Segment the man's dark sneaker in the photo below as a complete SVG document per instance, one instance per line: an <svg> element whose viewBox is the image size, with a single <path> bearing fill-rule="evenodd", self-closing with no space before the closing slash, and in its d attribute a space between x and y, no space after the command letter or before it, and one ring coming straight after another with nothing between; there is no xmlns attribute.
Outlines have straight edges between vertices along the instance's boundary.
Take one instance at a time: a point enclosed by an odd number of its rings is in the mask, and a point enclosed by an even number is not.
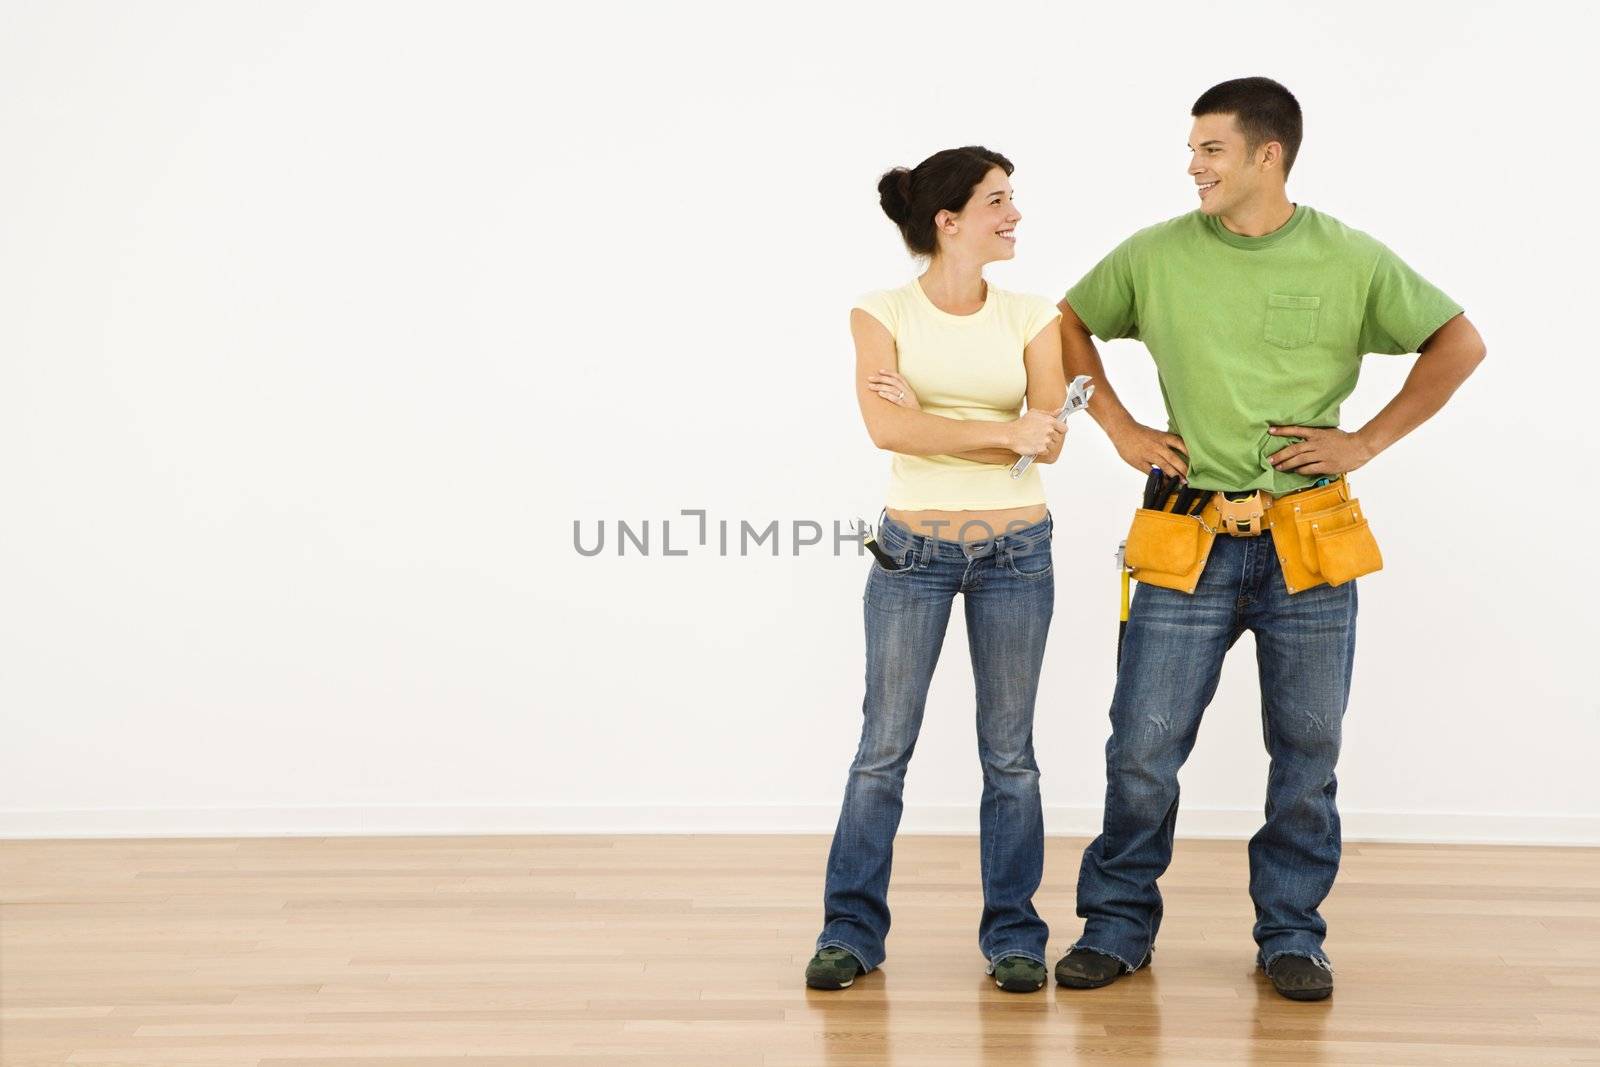
<svg viewBox="0 0 1600 1067"><path fill-rule="evenodd" d="M992 974L996 984L1002 990L1021 993L1037 991L1045 985L1047 975L1044 965L1037 961L1024 957L1012 955L1003 957L993 964Z"/></svg>
<svg viewBox="0 0 1600 1067"><path fill-rule="evenodd" d="M818 951L808 963L805 974L807 987L817 989L836 990L846 988L853 984L855 977L864 971L856 957L846 950L836 947L824 947Z"/></svg>
<svg viewBox="0 0 1600 1067"><path fill-rule="evenodd" d="M1321 961L1302 956L1284 955L1273 960L1266 970L1268 976L1277 992L1287 998L1300 1001L1322 1000L1333 992L1333 975L1330 967Z"/></svg>
<svg viewBox="0 0 1600 1067"><path fill-rule="evenodd" d="M1085 948L1074 948L1057 962L1055 969L1055 978L1058 985L1073 988L1085 989L1102 987L1111 983L1125 971L1123 964L1114 957Z"/></svg>

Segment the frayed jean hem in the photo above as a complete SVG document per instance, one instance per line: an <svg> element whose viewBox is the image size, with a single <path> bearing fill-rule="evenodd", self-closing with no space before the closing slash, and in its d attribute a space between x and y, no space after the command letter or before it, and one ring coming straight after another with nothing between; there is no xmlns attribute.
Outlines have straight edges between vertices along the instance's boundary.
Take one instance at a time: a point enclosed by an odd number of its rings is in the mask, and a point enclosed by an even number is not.
<svg viewBox="0 0 1600 1067"><path fill-rule="evenodd" d="M1290 949L1275 951L1263 957L1258 954L1257 966L1264 970L1269 969L1274 961L1286 956L1293 956L1308 959L1321 968L1332 974L1333 970L1331 963L1325 956L1310 952Z"/></svg>
<svg viewBox="0 0 1600 1067"><path fill-rule="evenodd" d="M836 939L828 939L818 943L816 947L817 952L829 947L840 948L850 953L862 968L863 975L876 969L876 965L869 965L863 953L853 946L843 941Z"/></svg>
<svg viewBox="0 0 1600 1067"><path fill-rule="evenodd" d="M1018 949L1004 949L997 952L991 956L987 964L986 973L993 975L997 963L1007 957L1020 957L1036 962L1043 967L1047 965L1045 959L1040 955L1028 950Z"/></svg>
<svg viewBox="0 0 1600 1067"><path fill-rule="evenodd" d="M1101 954L1117 960L1124 968L1124 973L1132 973L1150 962L1154 952L1147 953L1144 962L1138 965L1130 964L1128 960L1122 956L1105 948L1080 940L1071 946L1071 950L1083 949Z"/></svg>

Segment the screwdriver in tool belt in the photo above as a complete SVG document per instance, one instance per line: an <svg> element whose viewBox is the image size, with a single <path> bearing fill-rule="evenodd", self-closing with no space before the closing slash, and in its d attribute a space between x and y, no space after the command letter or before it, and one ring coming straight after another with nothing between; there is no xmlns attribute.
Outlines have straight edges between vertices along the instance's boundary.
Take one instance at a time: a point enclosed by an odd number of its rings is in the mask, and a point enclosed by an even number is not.
<svg viewBox="0 0 1600 1067"><path fill-rule="evenodd" d="M1172 510L1174 514L1182 515L1197 514L1199 509L1195 505L1202 504L1211 495L1210 491L1195 488L1185 485L1178 493L1176 501Z"/></svg>

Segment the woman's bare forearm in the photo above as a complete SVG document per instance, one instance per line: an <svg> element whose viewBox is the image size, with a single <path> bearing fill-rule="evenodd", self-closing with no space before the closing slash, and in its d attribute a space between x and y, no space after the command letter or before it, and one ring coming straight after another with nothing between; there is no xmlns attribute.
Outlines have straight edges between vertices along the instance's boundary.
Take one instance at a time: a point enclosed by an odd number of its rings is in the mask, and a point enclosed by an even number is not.
<svg viewBox="0 0 1600 1067"><path fill-rule="evenodd" d="M888 409L879 413L875 425L869 423L875 445L881 449L908 455L941 455L1005 448L1010 439L1011 420L998 421L954 419L917 410L909 410L888 405Z"/></svg>
<svg viewBox="0 0 1600 1067"><path fill-rule="evenodd" d="M991 448L989 449L980 449L951 453L957 458L970 460L975 462L997 464L1012 464L1019 458L1019 454L1004 448Z"/></svg>

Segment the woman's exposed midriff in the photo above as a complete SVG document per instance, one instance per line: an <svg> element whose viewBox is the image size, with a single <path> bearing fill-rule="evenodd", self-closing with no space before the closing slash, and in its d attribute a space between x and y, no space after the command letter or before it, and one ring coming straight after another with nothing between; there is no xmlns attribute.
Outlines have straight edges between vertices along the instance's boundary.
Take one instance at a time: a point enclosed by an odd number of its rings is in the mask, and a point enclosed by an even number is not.
<svg viewBox="0 0 1600 1067"><path fill-rule="evenodd" d="M1048 505L1041 503L1017 508L989 510L968 510L962 511L886 509L887 516L919 535L954 541L980 541L1003 535L1009 528L1014 529L1044 521Z"/></svg>

